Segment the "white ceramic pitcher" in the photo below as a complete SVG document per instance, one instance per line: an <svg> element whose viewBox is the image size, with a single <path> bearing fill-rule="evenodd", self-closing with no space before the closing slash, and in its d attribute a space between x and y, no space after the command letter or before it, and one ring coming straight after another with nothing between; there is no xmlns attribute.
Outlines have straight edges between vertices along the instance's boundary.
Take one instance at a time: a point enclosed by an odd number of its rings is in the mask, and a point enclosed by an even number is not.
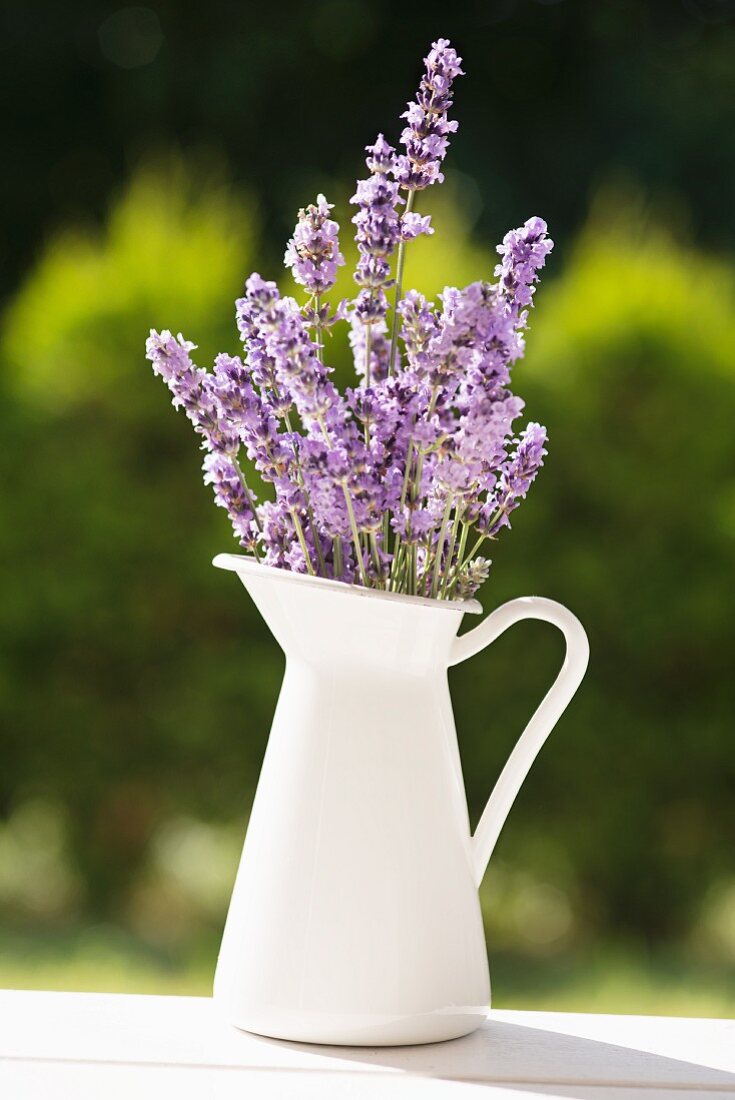
<svg viewBox="0 0 735 1100"><path fill-rule="evenodd" d="M486 1014L490 993L486 947L477 890L508 811L534 758L583 678L588 659L588 641L580 622L559 603L536 597L516 599L498 608L474 629L457 638L464 613L482 611L477 601L451 602L388 594L266 567L244 556L223 554L213 564L237 573L286 655L286 670L252 811L220 951L214 986L215 1000L230 1021L241 1028L272 1037L328 1044L381 1045L425 1043L460 1036L477 1028ZM511 625L527 617L551 622L563 632L568 646L563 668L514 749L497 782L475 833L471 835L446 670L486 647Z"/></svg>

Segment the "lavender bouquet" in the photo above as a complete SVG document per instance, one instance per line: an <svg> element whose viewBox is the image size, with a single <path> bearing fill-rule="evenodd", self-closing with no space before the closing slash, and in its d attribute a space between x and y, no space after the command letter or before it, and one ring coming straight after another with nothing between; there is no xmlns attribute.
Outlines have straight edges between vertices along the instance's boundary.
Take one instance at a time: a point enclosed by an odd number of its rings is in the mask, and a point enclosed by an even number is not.
<svg viewBox="0 0 735 1100"><path fill-rule="evenodd" d="M226 510L241 546L266 565L388 591L444 599L469 598L488 575L490 563L480 552L495 539L532 484L545 456L546 430L535 422L513 431L524 402L509 390L511 364L523 354L525 330L538 276L552 247L543 219L534 217L504 237L493 282L476 281L463 289L446 288L435 303L402 286L406 246L420 235L433 233L430 218L413 211L417 194L443 179L441 167L457 122L448 118L455 79L462 74L461 60L446 39L433 42L415 100L408 104L399 152L380 134L366 152L367 177L359 181L352 199L357 249L356 298L333 305L327 299L343 261L338 228L324 195L301 211L283 260L305 293L301 304L255 273L235 307L244 356L218 355L211 372L195 366L190 356L196 345L168 331L152 331L146 345L148 358L202 438L204 480L213 487L216 503ZM324 356L326 331L347 324L358 384L340 394ZM240 464L243 451L271 491L260 503Z"/></svg>

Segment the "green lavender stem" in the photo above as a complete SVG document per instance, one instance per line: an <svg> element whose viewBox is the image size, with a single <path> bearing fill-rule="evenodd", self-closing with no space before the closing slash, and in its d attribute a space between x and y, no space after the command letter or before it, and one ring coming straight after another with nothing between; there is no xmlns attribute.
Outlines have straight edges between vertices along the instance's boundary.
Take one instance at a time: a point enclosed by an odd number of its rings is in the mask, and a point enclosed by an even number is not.
<svg viewBox="0 0 735 1100"><path fill-rule="evenodd" d="M461 570L463 566L464 554L469 531L471 526L463 521L459 544L457 551L457 565L448 592L448 598L452 598L455 594L460 577Z"/></svg>
<svg viewBox="0 0 735 1100"><path fill-rule="evenodd" d="M358 567L363 586L368 587L368 578L363 558L360 541L360 537L350 493L346 483L342 481L342 486L346 504L354 546L357 557Z"/></svg>
<svg viewBox="0 0 735 1100"><path fill-rule="evenodd" d="M262 525L259 518L254 500L248 486L237 457L233 453L231 460L235 470L242 489L254 518L258 531L262 532Z"/></svg>
<svg viewBox="0 0 735 1100"><path fill-rule="evenodd" d="M474 559L475 556L486 540L490 536L484 535L480 535L467 555L462 565L463 566L467 564Z"/></svg>
<svg viewBox="0 0 735 1100"><path fill-rule="evenodd" d="M366 324L365 351L365 382L364 382L366 389L370 384L370 367L372 336L372 324Z"/></svg>
<svg viewBox="0 0 735 1100"><path fill-rule="evenodd" d="M433 577L431 589L431 595L436 598L438 595L438 586L443 557L443 552L444 542L453 504L453 496L449 493L447 500L436 545Z"/></svg>
<svg viewBox="0 0 735 1100"><path fill-rule="evenodd" d="M301 524L296 511L294 508L289 509L297 535L305 560L308 573L314 577L316 574L311 560Z"/></svg>
<svg viewBox="0 0 735 1100"><path fill-rule="evenodd" d="M448 587L452 564L454 558L457 536L462 513L462 509L458 506L455 509L455 513L450 536L443 579L441 589L441 598L447 598Z"/></svg>
<svg viewBox="0 0 735 1100"><path fill-rule="evenodd" d="M370 362L372 338L372 325L367 323L366 328L365 357L365 380L364 384L366 389L370 384ZM370 441L370 421L367 415L364 424L364 438L366 446L369 447Z"/></svg>
<svg viewBox="0 0 735 1100"><path fill-rule="evenodd" d="M394 375L397 351L399 313L398 308L401 298L405 259L406 242L401 240L398 247L396 270L396 283L393 312L391 337L389 371L389 375ZM406 203L404 213L409 213L412 209L415 195L415 191L410 191Z"/></svg>
<svg viewBox="0 0 735 1100"><path fill-rule="evenodd" d="M381 560L375 532L371 532L369 536L369 541L372 560L379 582L382 587L386 587L383 575L383 566Z"/></svg>
<svg viewBox="0 0 735 1100"><path fill-rule="evenodd" d="M321 332L320 313L320 294L315 294L313 298L314 307L316 319L314 327L315 335L315 342L317 346L317 357L321 363L322 361Z"/></svg>

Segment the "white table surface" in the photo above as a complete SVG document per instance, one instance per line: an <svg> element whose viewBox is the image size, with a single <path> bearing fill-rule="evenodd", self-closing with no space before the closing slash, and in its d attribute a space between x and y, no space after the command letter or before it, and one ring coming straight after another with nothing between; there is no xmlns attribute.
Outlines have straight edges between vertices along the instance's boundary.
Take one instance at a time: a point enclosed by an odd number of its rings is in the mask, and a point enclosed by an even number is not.
<svg viewBox="0 0 735 1100"><path fill-rule="evenodd" d="M194 1100L343 1100L425 1098L495 1098L582 1097L591 1100L669 1100L735 1098L735 1021L491 1010L485 1025L473 1036L429 1046L401 1048L353 1048L321 1047L270 1040L241 1032L219 1019L211 1001L201 998L53 993L0 991L0 1097L4 1100L119 1100Z"/></svg>

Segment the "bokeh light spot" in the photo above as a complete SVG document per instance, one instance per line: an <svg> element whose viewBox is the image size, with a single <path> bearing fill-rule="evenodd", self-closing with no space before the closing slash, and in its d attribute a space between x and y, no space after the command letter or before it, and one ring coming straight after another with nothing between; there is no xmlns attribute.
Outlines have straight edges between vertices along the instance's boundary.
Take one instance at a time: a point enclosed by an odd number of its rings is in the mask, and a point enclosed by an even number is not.
<svg viewBox="0 0 735 1100"><path fill-rule="evenodd" d="M132 6L120 9L108 17L99 27L98 36L101 51L105 58L113 64L127 70L143 66L152 62L158 54L164 38L158 15L152 9L141 6Z"/></svg>

